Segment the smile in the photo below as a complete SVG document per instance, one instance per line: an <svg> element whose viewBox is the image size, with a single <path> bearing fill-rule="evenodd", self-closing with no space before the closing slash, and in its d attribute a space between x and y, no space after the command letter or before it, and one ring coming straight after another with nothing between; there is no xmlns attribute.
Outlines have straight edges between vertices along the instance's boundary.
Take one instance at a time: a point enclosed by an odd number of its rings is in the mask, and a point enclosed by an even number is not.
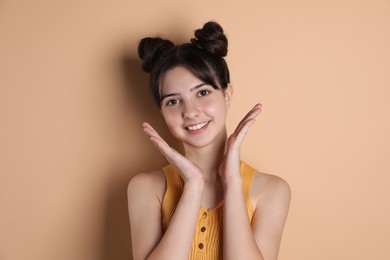
<svg viewBox="0 0 390 260"><path fill-rule="evenodd" d="M187 126L186 128L191 131L195 131L201 129L206 126L209 122L209 121L201 123L200 123L196 125Z"/></svg>

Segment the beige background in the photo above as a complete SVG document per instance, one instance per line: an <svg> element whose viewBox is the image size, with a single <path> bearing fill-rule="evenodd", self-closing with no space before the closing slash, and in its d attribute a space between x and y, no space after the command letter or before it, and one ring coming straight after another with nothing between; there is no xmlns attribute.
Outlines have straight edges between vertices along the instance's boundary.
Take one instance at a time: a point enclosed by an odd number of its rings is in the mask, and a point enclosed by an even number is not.
<svg viewBox="0 0 390 260"><path fill-rule="evenodd" d="M235 92L228 124L230 131L255 102L263 103L263 113L249 133L243 148L243 159L263 171L281 176L291 184L293 197L280 252L280 260L297 259L319 260L338 259L390 259L390 176L390 119L390 0L274 1L102 1L2 0L0 8L0 260L36 260L49 259L64 260L131 259L130 235L126 202L126 184L135 173L162 167L165 161L143 135L141 124L144 119L152 122L169 139L158 111L153 106L148 93L146 75L141 72L136 54L137 43L141 37L157 34L181 42L189 40L194 30L213 18L223 25L230 41L228 60Z"/></svg>

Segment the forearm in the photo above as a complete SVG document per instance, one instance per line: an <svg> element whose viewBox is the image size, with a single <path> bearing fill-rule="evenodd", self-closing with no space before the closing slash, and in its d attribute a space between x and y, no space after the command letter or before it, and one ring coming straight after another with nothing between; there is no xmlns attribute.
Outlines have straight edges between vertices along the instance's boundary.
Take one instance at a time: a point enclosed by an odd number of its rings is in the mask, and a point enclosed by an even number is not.
<svg viewBox="0 0 390 260"><path fill-rule="evenodd" d="M224 217L224 233L223 254L225 260L232 259L251 259L262 260L264 259L258 246L254 238L251 227L245 202L241 178L236 178L238 179L232 180L225 184L225 194Z"/></svg>
<svg viewBox="0 0 390 260"><path fill-rule="evenodd" d="M188 259L190 250L192 243L196 226L198 214L200 207L204 183L189 183L184 186L183 192L176 209L173 215L168 228L159 243L150 254L147 259L170 259Z"/></svg>

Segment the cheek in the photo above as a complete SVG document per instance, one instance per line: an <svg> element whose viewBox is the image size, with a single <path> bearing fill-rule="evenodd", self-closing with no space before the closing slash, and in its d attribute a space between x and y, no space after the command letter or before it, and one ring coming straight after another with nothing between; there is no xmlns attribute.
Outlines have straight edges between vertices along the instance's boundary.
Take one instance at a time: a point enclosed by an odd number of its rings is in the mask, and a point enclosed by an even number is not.
<svg viewBox="0 0 390 260"><path fill-rule="evenodd" d="M162 117L163 116L165 122L169 129L172 129L178 122L178 118L175 112L171 111L166 111L162 113Z"/></svg>
<svg viewBox="0 0 390 260"><path fill-rule="evenodd" d="M225 102L222 101L224 100L216 99L218 100L213 100L209 102L208 103L205 107L207 113L219 119L224 119L226 114L226 107Z"/></svg>

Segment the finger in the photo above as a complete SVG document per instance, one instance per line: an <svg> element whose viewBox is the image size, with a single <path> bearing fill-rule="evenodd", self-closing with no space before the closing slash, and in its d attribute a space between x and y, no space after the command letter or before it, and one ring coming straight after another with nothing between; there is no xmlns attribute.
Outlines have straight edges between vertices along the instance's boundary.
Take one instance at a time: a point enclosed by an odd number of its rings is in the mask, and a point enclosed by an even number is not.
<svg viewBox="0 0 390 260"><path fill-rule="evenodd" d="M166 157L173 153L172 152L171 150L173 150L166 142L157 132L151 125L145 122L144 124L143 122L144 130L145 134L148 136L150 140L156 147L165 157Z"/></svg>
<svg viewBox="0 0 390 260"><path fill-rule="evenodd" d="M240 122L236 128L235 133L238 132L239 132L243 125L245 125L248 120L255 118L260 114L262 105L260 104L256 104L246 115Z"/></svg>
<svg viewBox="0 0 390 260"><path fill-rule="evenodd" d="M144 131L147 135L152 136L159 136L159 134L157 132L149 123L145 122L143 124Z"/></svg>
<svg viewBox="0 0 390 260"><path fill-rule="evenodd" d="M144 128L144 132L150 139L150 137L161 138L157 132L152 129L148 128Z"/></svg>
<svg viewBox="0 0 390 260"><path fill-rule="evenodd" d="M168 145L162 138L157 138L153 136L149 138L155 146L162 154L167 160L170 164L175 166L179 171L183 173L187 171L185 169L188 168L189 162L187 159L173 148ZM187 172L191 172L192 171L188 171Z"/></svg>
<svg viewBox="0 0 390 260"><path fill-rule="evenodd" d="M261 104L256 104L247 114L244 118L243 120L246 121L246 119L256 118L260 113L261 111Z"/></svg>
<svg viewBox="0 0 390 260"><path fill-rule="evenodd" d="M159 142L157 143L161 146L162 145L169 147L169 146L166 142L157 132L150 124L146 123L144 123L144 131L145 133L153 143Z"/></svg>
<svg viewBox="0 0 390 260"><path fill-rule="evenodd" d="M149 137L150 140L157 149L167 160L167 161L177 169L184 179L188 179L193 174L200 170L196 167L187 159L168 144L157 132L149 123L145 122L143 124L145 134Z"/></svg>
<svg viewBox="0 0 390 260"><path fill-rule="evenodd" d="M144 130L147 135L148 135L150 140L153 144L162 154L168 161L169 163L181 168L181 166L186 159L178 152L167 143L157 132L151 125L145 122L143 125L144 125Z"/></svg>
<svg viewBox="0 0 390 260"><path fill-rule="evenodd" d="M252 119L248 120L242 127L238 133L236 134L235 139L235 145L241 145L246 135L249 130L250 126L256 121L253 117Z"/></svg>
<svg viewBox="0 0 390 260"><path fill-rule="evenodd" d="M250 127L255 121L255 119L250 119L252 120L248 120L244 126L240 129L240 131L229 137L228 144L229 150L239 150L243 142Z"/></svg>
<svg viewBox="0 0 390 260"><path fill-rule="evenodd" d="M262 105L259 103L257 104L248 112L244 118L250 117L253 116L257 116L261 111Z"/></svg>
<svg viewBox="0 0 390 260"><path fill-rule="evenodd" d="M255 119L261 112L262 105L259 103L252 108L240 122L230 138L230 144L235 147L236 145L240 146L242 143L250 126L255 122Z"/></svg>

